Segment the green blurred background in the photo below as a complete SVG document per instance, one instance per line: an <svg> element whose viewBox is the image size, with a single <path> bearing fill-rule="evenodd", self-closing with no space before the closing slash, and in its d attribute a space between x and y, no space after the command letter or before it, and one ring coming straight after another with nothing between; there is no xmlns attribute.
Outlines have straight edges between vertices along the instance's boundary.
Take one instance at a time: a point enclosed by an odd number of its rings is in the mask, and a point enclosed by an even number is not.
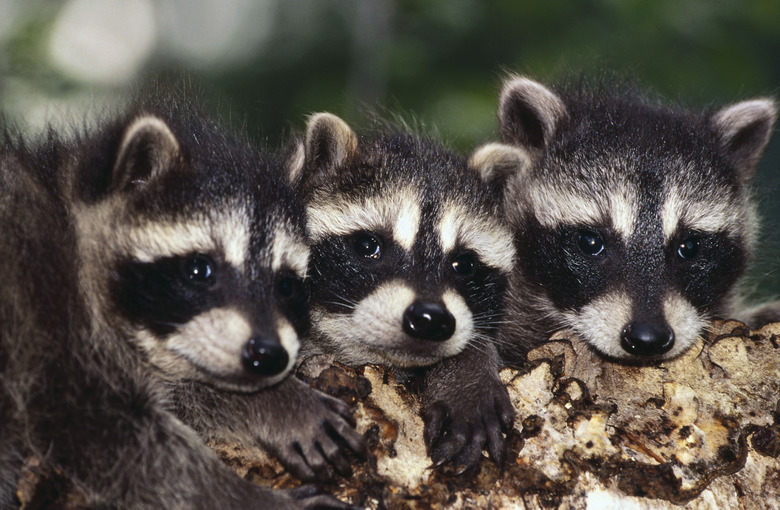
<svg viewBox="0 0 780 510"><path fill-rule="evenodd" d="M496 137L495 104L499 80L508 71L524 73L548 82L575 72L608 69L633 76L658 93L696 107L723 103L758 95L778 95L780 83L780 1L776 0L485 0L68 0L0 0L0 110L32 131L47 123L82 116L99 105L119 100L136 84L154 76L187 76L209 99L209 108L255 137L275 146L291 129L301 129L309 112L328 110L356 122L368 108L401 112L457 149L466 150ZM775 136L762 162L756 182L765 228L758 263L750 275L758 296L780 294L780 202L776 198L780 182L780 136Z"/></svg>

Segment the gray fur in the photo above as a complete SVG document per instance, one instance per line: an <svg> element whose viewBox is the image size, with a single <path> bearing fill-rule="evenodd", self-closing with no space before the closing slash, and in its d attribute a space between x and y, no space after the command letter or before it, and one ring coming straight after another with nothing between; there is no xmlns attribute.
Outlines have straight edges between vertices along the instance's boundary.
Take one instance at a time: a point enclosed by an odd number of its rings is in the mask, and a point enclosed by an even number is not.
<svg viewBox="0 0 780 510"><path fill-rule="evenodd" d="M306 329L305 307L279 279L302 273L298 257L271 253L296 236L303 240L299 207L274 170L275 161L232 138L185 106L164 101L143 105L91 132L66 138L53 133L33 145L7 132L0 153L0 224L4 233L0 246L2 284L0 296L0 507L16 506L14 492L23 462L35 456L45 471L64 474L86 498L88 505L118 508L347 508L332 497L265 489L238 478L205 444L205 438L221 437L260 442L279 455L281 461L304 476L327 475L330 463L346 471L340 450L314 451L319 440L343 438L353 449L362 450L361 438L348 424L347 406L313 391L293 378L282 380L293 364L265 369L266 358L256 357L263 372L223 353L220 367L210 365L208 356L197 357L197 334L170 351L168 338L190 334L187 325L201 313L220 324L227 339L263 339L294 360L299 337ZM207 276L202 265L191 273L176 273L177 261L192 262L178 249L201 250L209 257L212 280L194 280L190 291L178 291L188 275ZM223 236L243 232L236 242ZM284 243L272 241L284 231ZM199 227L176 230L177 224ZM196 291L201 298L186 301ZM235 231L219 232L226 225Z"/></svg>
<svg viewBox="0 0 780 510"><path fill-rule="evenodd" d="M288 165L289 180L297 185L307 209L307 230L312 246L311 272L313 332L302 345L303 353L332 352L339 361L353 364L380 363L421 375L425 440L436 466L450 462L463 470L476 466L484 447L499 464L504 459L504 432L511 429L514 413L498 374L498 359L493 341L499 320L504 286L514 259L511 236L502 219L501 199L508 174L524 156L514 149L491 145L474 154L469 163L432 140L393 128L360 136L335 115L321 113L311 117L305 134ZM434 306L431 316L453 318L429 321L450 331L442 338L418 334L410 325L420 306ZM467 265L461 255L473 261L476 273L464 276L455 273ZM361 254L362 241L372 248Z"/></svg>
<svg viewBox="0 0 780 510"><path fill-rule="evenodd" d="M777 117L777 105L772 98L748 100L710 112L693 112L649 98L620 83L610 81L596 85L550 88L524 77L513 76L504 81L498 111L502 140L527 155L527 164L518 166L508 194L507 213L517 233L518 263L510 281L507 302L507 325L501 333L506 358L518 360L560 327L571 326L594 348L606 356L636 361L674 357L687 350L712 316L744 319L749 325L780 318L780 306L773 304L752 312L744 311L739 298L739 279L753 255L757 226L755 203L746 184L751 179Z"/></svg>

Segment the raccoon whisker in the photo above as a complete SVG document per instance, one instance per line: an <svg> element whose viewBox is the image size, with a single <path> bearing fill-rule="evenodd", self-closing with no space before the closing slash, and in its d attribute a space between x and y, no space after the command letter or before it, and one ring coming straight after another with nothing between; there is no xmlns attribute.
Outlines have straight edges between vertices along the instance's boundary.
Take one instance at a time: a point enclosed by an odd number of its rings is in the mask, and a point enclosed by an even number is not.
<svg viewBox="0 0 780 510"><path fill-rule="evenodd" d="M510 340L502 339L495 337L482 337L482 340L486 343L491 343L496 346L505 346L512 347L516 343Z"/></svg>
<svg viewBox="0 0 780 510"><path fill-rule="evenodd" d="M334 301L324 301L324 304L333 306L337 306L346 308L351 311L355 309L356 305L349 303L341 301L337 301L333 300Z"/></svg>
<svg viewBox="0 0 780 510"><path fill-rule="evenodd" d="M498 327L508 325L512 322L504 319L493 319L490 317L486 317L483 319L477 316L473 316L473 323L475 328L494 327Z"/></svg>
<svg viewBox="0 0 780 510"><path fill-rule="evenodd" d="M487 311L480 312L473 314L474 319L475 318L497 318L501 315L491 310L485 310Z"/></svg>
<svg viewBox="0 0 780 510"><path fill-rule="evenodd" d="M348 308L349 310L353 310L357 308L358 302L354 301L342 296L334 295L332 299L324 302L327 304L332 305L342 306Z"/></svg>
<svg viewBox="0 0 780 510"><path fill-rule="evenodd" d="M480 339L476 337L472 337L470 344L469 344L479 352L482 353L486 353L488 352L487 348L487 344L488 346L490 342L480 341Z"/></svg>
<svg viewBox="0 0 780 510"><path fill-rule="evenodd" d="M518 343L509 339L504 339L497 337L490 337L483 335L477 335L474 339L478 339L484 343L491 343L498 347L515 347Z"/></svg>
<svg viewBox="0 0 780 510"><path fill-rule="evenodd" d="M498 339L497 337L492 335L488 335L478 331L476 331L472 337L472 342L477 342L481 344L481 345L485 345L489 344L498 345L506 342Z"/></svg>
<svg viewBox="0 0 780 510"><path fill-rule="evenodd" d="M186 323L172 321L158 320L150 320L150 324L157 326L161 326L170 327L176 329L183 327Z"/></svg>

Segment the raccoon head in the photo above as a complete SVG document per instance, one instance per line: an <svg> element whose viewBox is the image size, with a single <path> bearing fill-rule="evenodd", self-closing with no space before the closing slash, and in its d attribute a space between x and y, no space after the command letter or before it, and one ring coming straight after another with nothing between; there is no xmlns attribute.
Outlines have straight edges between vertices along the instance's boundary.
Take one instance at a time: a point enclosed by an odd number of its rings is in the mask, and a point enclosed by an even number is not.
<svg viewBox="0 0 780 510"><path fill-rule="evenodd" d="M610 357L639 360L676 357L693 344L711 316L727 312L736 283L752 253L756 227L755 208L746 187L769 137L778 112L772 99L757 99L728 106L712 114L698 114L654 103L628 92L601 93L582 89L557 93L527 78L515 77L505 83L500 97L499 112L502 140L523 150L529 163L514 177L507 205L512 224L517 228L518 272L533 292L542 294L540 316L552 317L556 326L570 326L595 349Z"/></svg>
<svg viewBox="0 0 780 510"><path fill-rule="evenodd" d="M315 114L309 121L305 136L289 165L289 178L300 190L306 202L306 229L313 250L310 271L312 290L312 312L317 346L312 347L337 353L340 360L350 363L382 363L400 367L424 367L461 351L469 342L488 343L499 320L503 293L514 256L510 232L501 219L500 198L512 152L489 146L473 156L470 167L464 160L431 141L404 133L388 132L369 138L359 138L344 121L330 114Z"/></svg>
<svg viewBox="0 0 780 510"><path fill-rule="evenodd" d="M98 174L108 173L103 190L84 194L73 206L79 233L81 284L99 331L115 331L166 378L199 380L228 390L253 391L280 381L291 370L297 355L300 336L308 325L305 277L309 251L304 242L302 216L282 182L274 181L267 161L238 142L225 138L204 121L168 122L155 115L142 114L123 124L112 139L90 145L116 155ZM96 175L94 166L101 157L84 154L81 175ZM179 126L177 137L170 125Z"/></svg>

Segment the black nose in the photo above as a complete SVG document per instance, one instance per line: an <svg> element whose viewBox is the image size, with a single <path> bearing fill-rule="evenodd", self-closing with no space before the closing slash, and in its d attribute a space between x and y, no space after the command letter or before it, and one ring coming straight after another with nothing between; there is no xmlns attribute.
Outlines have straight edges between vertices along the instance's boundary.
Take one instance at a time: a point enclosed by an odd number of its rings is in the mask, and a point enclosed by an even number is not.
<svg viewBox="0 0 780 510"><path fill-rule="evenodd" d="M243 362L248 371L259 376L272 376L277 375L283 372L287 366L289 361L289 356L286 350L278 341L262 337L253 337L248 340L243 349L242 356Z"/></svg>
<svg viewBox="0 0 780 510"><path fill-rule="evenodd" d="M628 324L624 329L622 333L621 345L624 350L631 354L642 356L657 356L665 353L672 349L674 342L674 332L665 324L655 324L635 321Z"/></svg>
<svg viewBox="0 0 780 510"><path fill-rule="evenodd" d="M454 317L443 304L432 302L416 301L407 308L403 315L403 329L409 335L415 338L432 341L444 341L450 338L453 334L455 330L456 321Z"/></svg>

